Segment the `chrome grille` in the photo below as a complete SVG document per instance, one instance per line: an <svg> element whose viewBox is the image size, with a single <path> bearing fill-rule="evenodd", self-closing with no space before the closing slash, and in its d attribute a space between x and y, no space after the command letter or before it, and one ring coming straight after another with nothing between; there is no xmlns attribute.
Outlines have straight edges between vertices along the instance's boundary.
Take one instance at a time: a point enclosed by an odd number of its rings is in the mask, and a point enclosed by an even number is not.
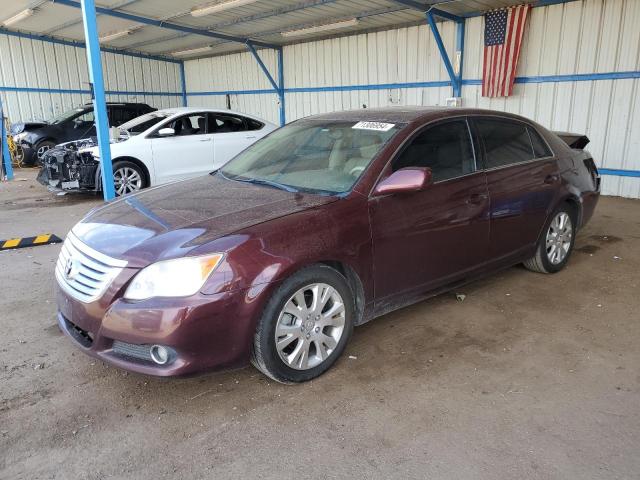
<svg viewBox="0 0 640 480"><path fill-rule="evenodd" d="M72 297L85 303L89 303L97 300L126 265L126 261L112 258L94 250L83 243L70 231L64 242L56 265L55 274L59 285Z"/></svg>

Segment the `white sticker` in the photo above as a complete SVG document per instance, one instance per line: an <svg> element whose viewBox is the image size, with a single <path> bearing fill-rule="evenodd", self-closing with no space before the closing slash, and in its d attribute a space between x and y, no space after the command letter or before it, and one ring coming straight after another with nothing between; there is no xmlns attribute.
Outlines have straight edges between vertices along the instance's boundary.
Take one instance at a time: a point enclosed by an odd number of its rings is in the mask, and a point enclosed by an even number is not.
<svg viewBox="0 0 640 480"><path fill-rule="evenodd" d="M389 130L395 126L395 124L384 123L380 122L366 121L362 121L355 124L352 128L355 129L372 130L377 131L381 131L385 132Z"/></svg>

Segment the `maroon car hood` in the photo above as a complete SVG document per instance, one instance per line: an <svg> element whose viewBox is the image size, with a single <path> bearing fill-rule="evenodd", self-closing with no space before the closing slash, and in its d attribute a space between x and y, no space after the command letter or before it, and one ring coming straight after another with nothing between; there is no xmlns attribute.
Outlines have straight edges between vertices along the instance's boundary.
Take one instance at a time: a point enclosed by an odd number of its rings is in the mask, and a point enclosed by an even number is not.
<svg viewBox="0 0 640 480"><path fill-rule="evenodd" d="M109 256L128 260L131 266L144 266L155 261L184 255L190 250L212 240L235 233L250 226L337 200L336 197L290 192L266 186L228 180L216 175L178 182L144 191L136 195L128 196L91 212L72 230L85 244Z"/></svg>

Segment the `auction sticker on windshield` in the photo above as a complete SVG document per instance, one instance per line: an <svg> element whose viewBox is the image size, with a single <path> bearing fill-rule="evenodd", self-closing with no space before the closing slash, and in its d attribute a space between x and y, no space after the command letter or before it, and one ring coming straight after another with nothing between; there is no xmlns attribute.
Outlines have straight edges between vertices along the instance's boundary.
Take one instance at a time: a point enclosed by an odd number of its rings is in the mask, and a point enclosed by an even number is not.
<svg viewBox="0 0 640 480"><path fill-rule="evenodd" d="M382 131L386 132L395 126L395 124L384 123L380 122L362 121L355 124L352 128L355 129Z"/></svg>

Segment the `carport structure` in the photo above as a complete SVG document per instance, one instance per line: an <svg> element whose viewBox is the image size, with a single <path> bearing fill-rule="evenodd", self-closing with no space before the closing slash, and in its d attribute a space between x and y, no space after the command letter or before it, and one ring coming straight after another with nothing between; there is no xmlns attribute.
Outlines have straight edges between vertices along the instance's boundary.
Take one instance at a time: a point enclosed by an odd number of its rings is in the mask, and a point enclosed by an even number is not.
<svg viewBox="0 0 640 480"><path fill-rule="evenodd" d="M448 97L463 97L463 86L478 86L478 78L464 78L465 24L489 9L518 4L523 0L442 0L426 2L422 0L223 0L208 2L193 0L177 2L150 0L106 0L95 6L94 0L20 0L12 2L11 9L0 21L3 25L0 34L13 38L39 40L58 45L85 47L100 150L104 197L108 200L114 197L105 102L109 95L167 95L185 105L203 98L224 98L229 107L229 97L244 96L276 95L277 117L282 126L288 119L285 99L288 95L356 91L389 91L390 104L395 91L405 89L446 88ZM359 38L363 35L417 25L428 25L445 77L431 78L431 72L416 81L393 82L389 81L354 83L352 78L332 85L324 78L324 86L289 86L284 48L304 42L320 42L337 38ZM100 51L171 64L177 67L179 89L171 91L108 90L103 86L103 72L109 76L110 69L102 68ZM185 64L195 68L202 59L217 57L229 58L243 51L249 53L266 79L266 88L189 88ZM636 66L622 71L595 72L579 75L540 75L518 78L517 83L548 83L628 79L640 78ZM0 93L30 94L48 92L89 93L87 88L37 88L12 85L6 77L0 84ZM229 77L229 83L240 83L247 74L244 63L233 73L219 69L211 70L196 80L201 84L208 78L212 84L220 77ZM601 0L538 0L530 3L535 7L547 7L566 3L593 4ZM455 41L447 44L436 21L454 25ZM639 176L637 169L613 168L602 172L627 177ZM405 51L423 48L419 44L408 42ZM472 48L477 56L477 36Z"/></svg>

